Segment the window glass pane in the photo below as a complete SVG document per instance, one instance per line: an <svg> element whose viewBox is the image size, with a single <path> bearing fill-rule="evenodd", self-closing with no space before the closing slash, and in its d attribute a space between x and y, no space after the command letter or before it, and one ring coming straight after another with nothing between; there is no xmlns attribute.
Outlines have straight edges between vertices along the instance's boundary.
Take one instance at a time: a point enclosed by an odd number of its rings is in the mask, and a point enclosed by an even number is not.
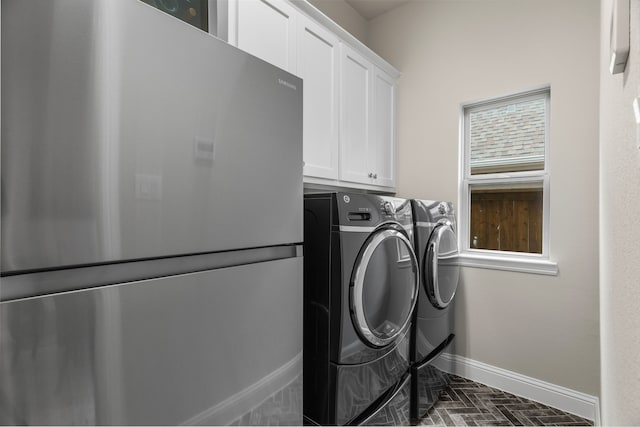
<svg viewBox="0 0 640 427"><path fill-rule="evenodd" d="M535 253L542 254L543 195L542 183L528 183L524 185L516 185L497 187L471 186L471 204L470 236L469 248L474 249L485 249L503 251Z"/></svg>
<svg viewBox="0 0 640 427"><path fill-rule="evenodd" d="M545 120L546 100L541 98L475 111L469 111L470 166L472 175L479 174L539 170L544 170Z"/></svg>

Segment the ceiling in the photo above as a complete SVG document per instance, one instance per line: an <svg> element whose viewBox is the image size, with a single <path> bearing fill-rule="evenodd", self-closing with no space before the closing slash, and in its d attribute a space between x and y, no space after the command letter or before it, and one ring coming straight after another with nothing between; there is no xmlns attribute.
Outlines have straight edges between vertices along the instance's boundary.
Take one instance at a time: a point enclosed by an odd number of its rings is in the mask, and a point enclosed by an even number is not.
<svg viewBox="0 0 640 427"><path fill-rule="evenodd" d="M367 20L370 20L389 11L410 1L411 0L344 0L352 7L363 17Z"/></svg>

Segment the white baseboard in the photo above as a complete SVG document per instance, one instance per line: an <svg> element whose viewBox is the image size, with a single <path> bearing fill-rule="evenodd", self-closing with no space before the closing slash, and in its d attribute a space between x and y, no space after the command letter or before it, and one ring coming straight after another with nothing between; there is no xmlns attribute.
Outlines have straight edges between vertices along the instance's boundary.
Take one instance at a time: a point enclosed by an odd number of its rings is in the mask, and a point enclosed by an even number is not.
<svg viewBox="0 0 640 427"><path fill-rule="evenodd" d="M579 392L563 387L467 358L443 352L432 364L443 371L493 387L509 393L535 401L593 421L596 427L600 425L600 414L598 397Z"/></svg>

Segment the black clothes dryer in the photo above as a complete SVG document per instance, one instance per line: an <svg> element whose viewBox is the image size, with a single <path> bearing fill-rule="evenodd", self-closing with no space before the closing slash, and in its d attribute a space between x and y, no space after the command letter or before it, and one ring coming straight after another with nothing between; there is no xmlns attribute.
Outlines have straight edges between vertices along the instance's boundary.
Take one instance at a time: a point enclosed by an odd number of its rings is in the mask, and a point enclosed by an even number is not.
<svg viewBox="0 0 640 427"><path fill-rule="evenodd" d="M324 425L366 424L371 425L407 425L409 420L410 384L409 361L409 328L419 289L419 265L413 249L413 224L410 200L366 194L325 193L305 195L304 244L304 413L306 422Z"/></svg>
<svg viewBox="0 0 640 427"><path fill-rule="evenodd" d="M455 216L452 203L446 202L412 199L415 251L420 263L421 284L411 332L411 368L412 380L411 419L415 422L422 418L438 399L439 394L448 384L448 376L431 364L439 355L451 346L455 335L454 318L454 299L459 279L458 251Z"/></svg>

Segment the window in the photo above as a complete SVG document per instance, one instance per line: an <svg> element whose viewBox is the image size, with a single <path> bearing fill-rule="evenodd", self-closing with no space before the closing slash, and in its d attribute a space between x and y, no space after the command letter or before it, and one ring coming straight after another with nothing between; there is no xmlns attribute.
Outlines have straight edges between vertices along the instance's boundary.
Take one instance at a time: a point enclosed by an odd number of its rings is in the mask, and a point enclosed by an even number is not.
<svg viewBox="0 0 640 427"><path fill-rule="evenodd" d="M461 264L483 267L524 271L547 274L557 274L557 265L549 261L549 174L548 170L549 148L549 116L550 94L549 87L524 93L463 106L462 129L462 155L460 207Z"/></svg>

